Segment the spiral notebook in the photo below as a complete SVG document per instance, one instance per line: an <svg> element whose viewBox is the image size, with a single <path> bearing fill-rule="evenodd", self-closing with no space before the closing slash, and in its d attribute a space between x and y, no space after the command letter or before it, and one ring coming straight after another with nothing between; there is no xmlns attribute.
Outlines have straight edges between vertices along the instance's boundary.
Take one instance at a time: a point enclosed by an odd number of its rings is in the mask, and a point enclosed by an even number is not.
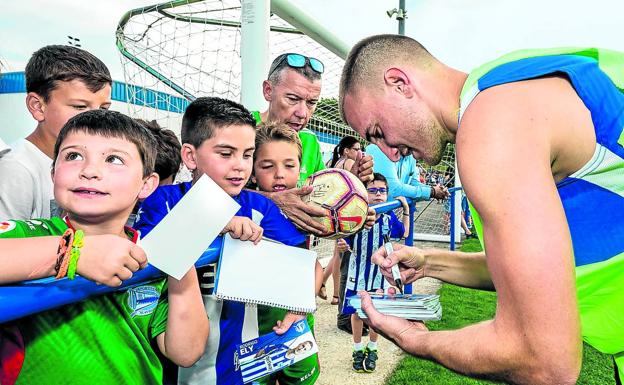
<svg viewBox="0 0 624 385"><path fill-rule="evenodd" d="M254 304L259 304L282 308L290 310L310 313L316 310L315 293L315 274L316 252L310 250L288 246L271 240L263 239L256 246L252 242L236 240L226 234L217 268L215 280L214 294L217 299L230 300Z"/></svg>

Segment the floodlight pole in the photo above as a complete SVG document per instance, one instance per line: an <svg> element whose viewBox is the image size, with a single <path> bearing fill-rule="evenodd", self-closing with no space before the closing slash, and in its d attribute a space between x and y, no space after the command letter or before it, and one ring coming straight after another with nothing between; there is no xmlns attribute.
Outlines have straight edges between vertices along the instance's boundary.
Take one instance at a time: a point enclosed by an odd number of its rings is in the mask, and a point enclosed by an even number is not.
<svg viewBox="0 0 624 385"><path fill-rule="evenodd" d="M399 35L405 35L405 23L406 13L405 4L405 0L399 0L399 8L397 13L398 27L398 31Z"/></svg>
<svg viewBox="0 0 624 385"><path fill-rule="evenodd" d="M269 36L270 0L241 0L241 103L249 109L263 111L266 109L267 105L262 92L262 82L266 79L269 63Z"/></svg>

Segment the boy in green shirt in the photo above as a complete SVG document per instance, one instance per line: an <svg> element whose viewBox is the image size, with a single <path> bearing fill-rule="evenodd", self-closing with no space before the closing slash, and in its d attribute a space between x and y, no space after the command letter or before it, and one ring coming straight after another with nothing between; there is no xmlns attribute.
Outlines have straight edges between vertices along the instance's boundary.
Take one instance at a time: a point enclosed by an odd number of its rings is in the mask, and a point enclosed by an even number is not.
<svg viewBox="0 0 624 385"><path fill-rule="evenodd" d="M154 172L156 142L153 136L142 126L120 113L102 110L84 112L69 120L60 132L55 146L52 175L55 199L67 214L64 218L58 218L3 222L0 231L0 284L52 276L73 275L72 268L83 277L108 286L118 286L147 264L146 254L136 245L137 233L124 225L137 200L146 198L158 186L158 176ZM44 312L3 325L4 338L0 340L0 352L13 352L12 356L1 357L3 362L11 362L12 366L0 365L0 378L3 384L105 384L162 384L161 354L180 366L191 366L203 353L208 334L208 320L205 313L195 270L193 267L180 281L169 278ZM75 243L68 239L67 248L78 255L61 257L62 235L68 229L75 230ZM84 234L83 247L78 241L81 230Z"/></svg>

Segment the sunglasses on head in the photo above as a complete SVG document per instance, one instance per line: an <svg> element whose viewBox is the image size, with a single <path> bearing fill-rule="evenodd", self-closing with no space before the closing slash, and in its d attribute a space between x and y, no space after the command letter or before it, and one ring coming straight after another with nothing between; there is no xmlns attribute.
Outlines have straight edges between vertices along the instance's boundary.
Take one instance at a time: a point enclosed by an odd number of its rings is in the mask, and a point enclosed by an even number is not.
<svg viewBox="0 0 624 385"><path fill-rule="evenodd" d="M367 188L367 191L372 194L376 194L378 193L383 194L387 193L387 188L382 188L370 187L372 188Z"/></svg>
<svg viewBox="0 0 624 385"><path fill-rule="evenodd" d="M316 58L310 57L295 53L282 54L281 59L277 60L271 68L267 77L267 78L271 76L274 71L286 60L289 67L296 68L301 68L305 67L306 63L309 63L311 69L320 74L324 73L324 66L322 62Z"/></svg>

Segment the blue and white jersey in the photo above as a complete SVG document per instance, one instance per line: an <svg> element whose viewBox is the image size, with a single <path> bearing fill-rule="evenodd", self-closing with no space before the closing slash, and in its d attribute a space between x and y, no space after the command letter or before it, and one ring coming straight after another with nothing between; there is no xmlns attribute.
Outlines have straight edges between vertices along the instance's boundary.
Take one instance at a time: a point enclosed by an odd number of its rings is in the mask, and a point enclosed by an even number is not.
<svg viewBox="0 0 624 385"><path fill-rule="evenodd" d="M243 303L230 301L218 301L211 296L214 285L215 264L198 271L206 311L210 320L210 332L205 354L192 368L180 368L178 376L178 384L243 384L240 371L235 371L235 354L237 345L254 338L258 337L258 318L256 306L247 306ZM232 198L242 206L236 215L250 218L264 230L263 236L290 246L298 246L306 242L306 236L298 231L273 202L260 194L243 189L238 196ZM179 185L169 185L160 187L141 204L135 227L143 236L148 234L177 203L191 187L190 182ZM193 225L192 218L189 218L189 226Z"/></svg>
<svg viewBox="0 0 624 385"><path fill-rule="evenodd" d="M346 298L357 294L357 291L373 291L379 289L385 289L386 286L385 279L379 269L379 267L371 262L371 257L373 253L383 246L384 236L388 235L392 239L402 239L405 229L403 224L392 211L380 215L371 229L361 231L356 234L345 239L351 248L352 251L349 258L349 264L343 304L342 303L341 314L351 314L356 311L353 307L346 305Z"/></svg>

